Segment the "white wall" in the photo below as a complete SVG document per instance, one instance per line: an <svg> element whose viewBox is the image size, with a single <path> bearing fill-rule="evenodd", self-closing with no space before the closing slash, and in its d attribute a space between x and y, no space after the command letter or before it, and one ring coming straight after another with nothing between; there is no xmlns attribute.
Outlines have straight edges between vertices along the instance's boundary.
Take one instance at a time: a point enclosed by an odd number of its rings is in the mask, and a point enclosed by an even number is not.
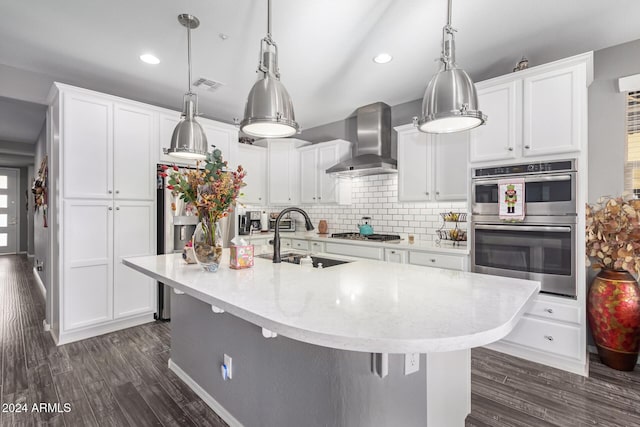
<svg viewBox="0 0 640 427"><path fill-rule="evenodd" d="M42 208L40 208L38 212L33 214L33 219L34 259L37 266L39 262L43 262L43 270L38 272L40 278L45 285L45 289L49 292L50 287L48 271L50 267L49 263L50 259L49 248L49 228L44 228ZM34 175L37 174L41 161L46 154L46 124L41 131L35 146L35 167Z"/></svg>
<svg viewBox="0 0 640 427"><path fill-rule="evenodd" d="M34 243L34 218L33 214L34 210L34 199L30 189L31 189L32 182L35 175L34 166L29 166L27 169L27 178L28 204L28 208L26 216L27 224L27 254L32 256L35 254Z"/></svg>

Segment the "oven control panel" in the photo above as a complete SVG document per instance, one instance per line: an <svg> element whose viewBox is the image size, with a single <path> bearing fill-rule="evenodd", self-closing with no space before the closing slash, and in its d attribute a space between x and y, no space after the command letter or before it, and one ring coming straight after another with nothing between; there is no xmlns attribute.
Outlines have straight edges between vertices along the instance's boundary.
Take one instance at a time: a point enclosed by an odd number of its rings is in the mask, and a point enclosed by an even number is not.
<svg viewBox="0 0 640 427"><path fill-rule="evenodd" d="M565 160L567 161L545 162L513 165L474 169L473 177L488 177L493 176L516 175L543 173L569 171L575 171L575 160Z"/></svg>

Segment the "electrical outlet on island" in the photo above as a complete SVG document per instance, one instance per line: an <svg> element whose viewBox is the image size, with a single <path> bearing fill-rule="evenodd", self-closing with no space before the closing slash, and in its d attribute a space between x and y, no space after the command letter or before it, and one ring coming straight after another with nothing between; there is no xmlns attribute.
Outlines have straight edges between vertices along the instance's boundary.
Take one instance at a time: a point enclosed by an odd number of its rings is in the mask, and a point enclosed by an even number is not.
<svg viewBox="0 0 640 427"><path fill-rule="evenodd" d="M405 355L405 365L404 374L407 375L419 371L419 367L420 355L419 353L409 353Z"/></svg>

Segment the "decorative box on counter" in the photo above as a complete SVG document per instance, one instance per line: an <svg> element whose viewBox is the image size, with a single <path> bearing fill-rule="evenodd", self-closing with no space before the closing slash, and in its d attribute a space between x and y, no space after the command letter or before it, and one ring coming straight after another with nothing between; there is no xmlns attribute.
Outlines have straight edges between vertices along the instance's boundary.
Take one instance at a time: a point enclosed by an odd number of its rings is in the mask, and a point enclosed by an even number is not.
<svg viewBox="0 0 640 427"><path fill-rule="evenodd" d="M252 267L254 264L254 245L248 245L244 246L230 246L230 267L233 269L243 269Z"/></svg>

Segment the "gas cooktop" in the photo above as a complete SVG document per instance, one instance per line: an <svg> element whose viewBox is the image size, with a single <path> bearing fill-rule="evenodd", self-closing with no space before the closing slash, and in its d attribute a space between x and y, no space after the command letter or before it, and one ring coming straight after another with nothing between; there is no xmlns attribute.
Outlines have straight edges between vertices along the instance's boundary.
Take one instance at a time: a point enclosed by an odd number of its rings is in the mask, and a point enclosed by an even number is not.
<svg viewBox="0 0 640 427"><path fill-rule="evenodd" d="M337 233L331 234L331 238L336 238L352 240L373 241L392 241L401 239L399 235L375 234L367 235L363 235L359 233L353 232L349 232L347 233Z"/></svg>

